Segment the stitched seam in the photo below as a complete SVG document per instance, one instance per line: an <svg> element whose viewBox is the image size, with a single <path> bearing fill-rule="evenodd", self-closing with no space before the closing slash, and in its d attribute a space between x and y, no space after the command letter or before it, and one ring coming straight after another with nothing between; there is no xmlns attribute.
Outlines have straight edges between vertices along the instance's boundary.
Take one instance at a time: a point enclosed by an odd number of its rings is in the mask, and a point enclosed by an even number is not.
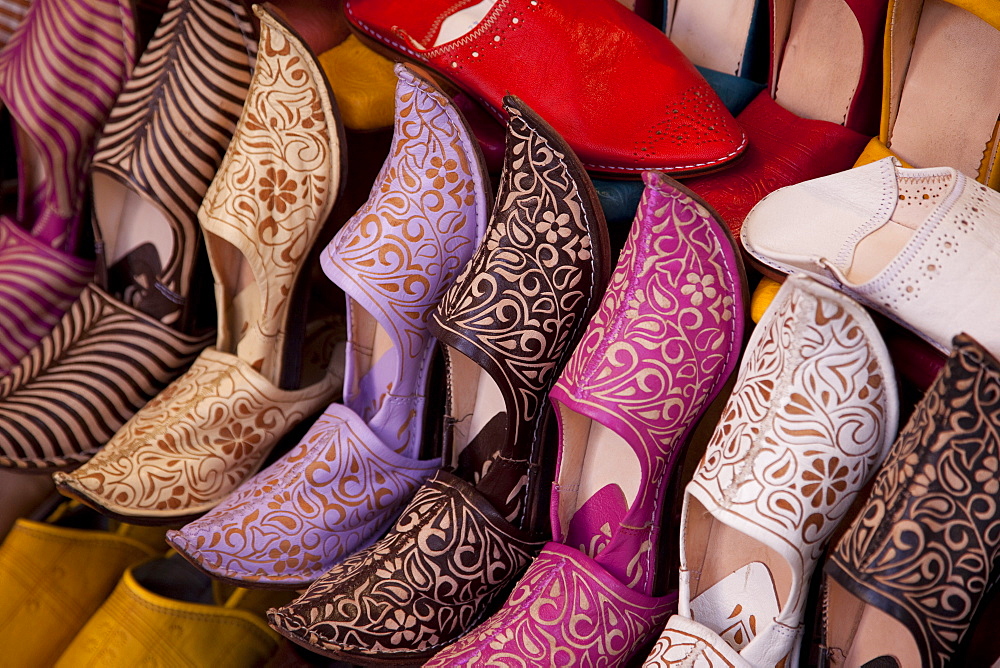
<svg viewBox="0 0 1000 668"><path fill-rule="evenodd" d="M375 31L368 23L356 17L349 2L346 6L346 10L356 22L358 26L375 39L383 43L388 44L422 61L428 62L432 49L423 53L419 53L395 40ZM711 166L725 162L739 154L746 147L748 140L744 133L743 139L739 145L731 152L714 160L674 166L670 168L660 168L666 171L674 172L682 170ZM647 166L633 167L607 165L584 162L585 166L613 171L636 172L647 171L652 168ZM485 20L481 27L486 29ZM488 105L492 110L493 105L488 103ZM455 43L456 48L461 43Z"/></svg>

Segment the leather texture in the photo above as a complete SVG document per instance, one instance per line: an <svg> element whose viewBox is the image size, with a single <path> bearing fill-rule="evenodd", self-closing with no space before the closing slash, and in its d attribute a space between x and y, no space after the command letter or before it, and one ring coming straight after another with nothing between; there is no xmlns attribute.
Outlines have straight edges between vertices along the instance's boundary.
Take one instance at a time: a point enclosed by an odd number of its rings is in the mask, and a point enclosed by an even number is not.
<svg viewBox="0 0 1000 668"><path fill-rule="evenodd" d="M37 0L29 5L5 4L5 10L24 15L4 17L18 26L0 52L0 106L8 115L19 162L17 208L0 219L0 373L5 372L53 328L93 275L93 260L77 257L83 228L87 178L96 138L117 96L132 71L136 55L136 28L131 3L124 0L73 1Z"/></svg>
<svg viewBox="0 0 1000 668"><path fill-rule="evenodd" d="M606 226L590 181L572 152L550 126L519 101L507 98L509 120L506 159L495 206L483 244L431 316L430 329L442 343L468 357L495 381L503 398L505 420L497 439L473 439L453 463L462 475L496 503L498 512L518 526L532 531L537 525L539 508L548 494L537 466L553 452L543 453L539 428L547 407L546 397L602 296L610 269ZM450 373L449 395L472 391ZM451 415L458 422L462 415Z"/></svg>
<svg viewBox="0 0 1000 668"><path fill-rule="evenodd" d="M98 264L96 278L50 334L40 341L8 375L0 392L0 411L9 414L10 426L0 432L0 466L46 470L76 466L90 457L123 423L186 368L195 354L211 341L211 334L196 329L193 277L201 237L195 214L229 142L245 98L257 45L245 40L253 30L243 6L226 0L173 0L113 107L97 146L92 171L117 184L122 199L127 195L160 212L173 244L166 264L133 261L137 255L108 266L107 248L117 235L120 220L106 220L95 206ZM127 225L147 224L141 216L123 221ZM95 201L104 195L95 188Z"/></svg>
<svg viewBox="0 0 1000 668"><path fill-rule="evenodd" d="M32 3L32 0L3 0L0 4L0 48L6 45L15 31L23 20L28 10Z"/></svg>
<svg viewBox="0 0 1000 668"><path fill-rule="evenodd" d="M261 49L244 110L224 159L198 213L213 266L220 314L217 345L204 350L189 370L133 416L95 457L74 472L55 476L60 490L118 517L145 522L167 523L207 512L257 471L269 452L289 430L328 404L342 387L342 375L332 358L316 379L289 387L278 386L297 356L294 311L304 307L296 299L310 254L340 191L342 174L340 149L342 129L332 107L331 97L315 58L273 18L261 10ZM255 319L236 333L225 312L238 292L230 265L234 256L223 251L238 251L254 273L259 304ZM272 350L267 376L257 353Z"/></svg>
<svg viewBox="0 0 1000 668"><path fill-rule="evenodd" d="M267 612L271 626L293 641L323 655L355 663L420 663L480 622L498 595L507 591L543 544L505 521L471 484L441 470L421 487L388 534L371 547L349 557L311 585L304 594L290 604Z"/></svg>
<svg viewBox="0 0 1000 668"><path fill-rule="evenodd" d="M667 567L662 558L662 510L691 430L736 367L742 340L745 305L745 282L735 246L722 223L676 182L660 173L645 173L646 188L627 242L603 300L549 396L560 419L560 448L551 506L553 534L557 542L549 542L500 609L489 620L436 656L429 665L569 665L610 666L629 661L676 608L676 594L666 592ZM605 502L605 492L626 473L615 470L621 457L600 460L609 484L588 499L580 499L584 462L604 445L578 436L595 430L589 424L568 434L564 417L571 411L613 431L631 448L637 461L638 492L628 508Z"/></svg>
<svg viewBox="0 0 1000 668"><path fill-rule="evenodd" d="M60 322L0 383L0 465L19 470L44 470L72 468L88 460L152 397L187 368L210 339L206 336L184 336L90 283Z"/></svg>
<svg viewBox="0 0 1000 668"><path fill-rule="evenodd" d="M883 58L881 123L877 139L888 151L892 151L894 130L901 110L903 96L925 0L890 0L884 41ZM996 128L982 147L983 152L977 173L967 172L977 180L994 189L1000 188L1000 151L996 150ZM1000 30L1000 10L995 3L985 0L942 0L981 19L988 25ZM982 95L967 85L954 91L956 98L950 102L962 105L979 102ZM917 135L944 135L948 133L962 133L962 127L921 127ZM930 167L951 163L944 160L918 163L912 156L908 156L918 167ZM964 58L948 65L962 67L977 67ZM940 103L935 99L921 101L935 106ZM907 154L906 145L898 149L898 153ZM929 66L916 61L915 69ZM978 161L980 156L976 154L968 157ZM940 81L941 87L946 87L947 81ZM962 81L960 72L955 80ZM927 115L924 109L918 116Z"/></svg>
<svg viewBox="0 0 1000 668"><path fill-rule="evenodd" d="M365 205L346 223L320 257L325 272L350 298L344 405L332 403L295 448L241 487L206 516L167 536L172 545L214 576L263 585L302 587L381 535L419 486L442 465L440 458L422 459L426 382L437 345L426 326L431 313L478 246L485 230L491 197L475 141L458 112L439 89L399 64L393 147ZM392 346L364 373L362 358L373 358L371 335L353 314L360 307L381 326Z"/></svg>
<svg viewBox="0 0 1000 668"><path fill-rule="evenodd" d="M357 663L375 661L406 663L422 662L463 634L493 611L544 543L536 526L549 493L539 466L554 456L540 435L548 391L580 336L607 283L607 233L586 173L557 133L515 98L507 98L509 122L505 168L484 242L431 316L431 329L440 341L467 356L498 384L504 405L500 427L491 438L473 440L457 457L459 476L441 471L421 488L389 534L320 577L301 598L270 616L272 624L293 641L326 655ZM476 391L452 373L449 396ZM453 402L446 409L453 426L465 416L451 414Z"/></svg>
<svg viewBox="0 0 1000 668"><path fill-rule="evenodd" d="M349 130L367 131L391 127L394 122L394 104L396 80L391 61L367 47L355 35L349 35L344 41L333 48L317 56L333 92L345 126Z"/></svg>
<svg viewBox="0 0 1000 668"><path fill-rule="evenodd" d="M64 668L90 665L121 666L213 666L221 668L240 668L265 665L278 650L280 640L259 615L234 607L181 600L158 593L154 588L169 577L147 571L163 562L151 562L126 569L120 581L107 599L77 634L55 665Z"/></svg>
<svg viewBox="0 0 1000 668"><path fill-rule="evenodd" d="M706 610L691 587L703 587L705 554L718 554L720 546L700 537L725 526L772 550L773 557L786 563L791 575L778 614L762 623L743 620L738 653L752 665L797 665L810 577L827 541L850 508L852 500L876 472L895 436L899 407L888 353L871 319L861 306L839 293L802 276L789 277L750 338L735 387L705 453L687 487L682 512L679 614L705 624L705 617L724 620L736 606L755 607L755 601L735 600L727 593L715 605L726 609ZM691 515L694 500L706 511ZM727 592L727 579L713 584ZM736 636L725 638L733 646Z"/></svg>
<svg viewBox="0 0 1000 668"><path fill-rule="evenodd" d="M715 169L736 158L746 146L744 135L709 86L677 48L660 31L613 0L592 0L582 3L565 0L499 0L477 26L465 36L434 46L443 20L458 10L477 3L472 0L436 0L418 5L392 0L345 0L347 18L360 32L403 55L429 66L470 93L501 118L503 114L502 98L507 92L517 96L549 122L566 139L588 170L635 175L648 168L683 174Z"/></svg>
<svg viewBox="0 0 1000 668"><path fill-rule="evenodd" d="M664 578L655 555L660 551L662 512L678 458L683 456L691 431L736 367L742 343L747 290L741 260L725 227L701 202L671 178L650 171L644 175L646 188L627 242L602 303L549 396L560 418L570 411L610 429L627 443L637 460L640 474L636 496L624 513L606 513L588 506L597 496L580 500L581 466L589 446L569 437L560 419L560 448L551 504L553 538L587 554L628 586L647 595L657 593ZM675 407L667 413L659 409L667 403Z"/></svg>
<svg viewBox="0 0 1000 668"><path fill-rule="evenodd" d="M4 663L11 666L35 666L52 665L110 593L124 570L129 566L157 554L149 542L107 531L71 528L19 518L0 548L0 637L4 645Z"/></svg>
<svg viewBox="0 0 1000 668"><path fill-rule="evenodd" d="M970 336L958 335L946 365L901 432L873 484L871 496L832 551L824 572L855 596L901 622L917 644L922 665L932 668L950 664L986 592L996 584L1000 562L1000 519L984 508L995 507L1000 501L996 471L1000 448L1000 362ZM827 626L853 622L847 613L829 605L824 607ZM845 655L849 647L828 647L830 658ZM880 648L890 655L896 638L885 638Z"/></svg>
<svg viewBox="0 0 1000 668"><path fill-rule="evenodd" d="M708 202L722 217L734 234L738 234L746 217L755 204L778 188L852 168L868 141L867 137L845 127L826 121L804 119L784 109L770 97L766 91L762 91L739 115L737 119L750 141L741 162L722 172L685 180L685 185Z"/></svg>
<svg viewBox="0 0 1000 668"><path fill-rule="evenodd" d="M664 630L643 666L647 668L751 668L755 665L746 660L721 637L717 633L692 619L679 615L674 615L668 621Z"/></svg>
<svg viewBox="0 0 1000 668"><path fill-rule="evenodd" d="M743 229L743 245L750 255L782 272L801 271L848 294L906 326L944 352L953 336L964 331L979 340L989 350L1000 350L1000 327L990 292L970 284L969 266L988 274L995 265L995 250L1000 242L1000 195L951 168L905 169L891 158L777 191L754 209ZM905 220L907 239L900 247L863 246L867 239L900 223ZM869 277L855 278L854 268L862 255L870 256L879 270Z"/></svg>
<svg viewBox="0 0 1000 668"><path fill-rule="evenodd" d="M502 666L510 668L529 668L535 666L623 666L659 629L676 606L676 594L652 597L625 585L614 575L575 548L550 541L530 566L508 598L503 608L452 647L447 648L424 665L442 668L449 666Z"/></svg>

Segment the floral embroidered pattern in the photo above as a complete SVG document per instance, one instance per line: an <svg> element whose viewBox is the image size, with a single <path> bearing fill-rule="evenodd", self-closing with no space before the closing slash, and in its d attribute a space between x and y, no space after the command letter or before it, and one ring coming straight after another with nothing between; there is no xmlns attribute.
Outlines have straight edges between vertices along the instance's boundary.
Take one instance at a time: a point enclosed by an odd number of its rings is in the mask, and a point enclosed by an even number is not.
<svg viewBox="0 0 1000 668"><path fill-rule="evenodd" d="M676 595L649 598L616 581L574 548L550 542L518 583L501 610L467 636L432 659L426 666L484 665L509 668L531 668L537 666L623 666L676 609Z"/></svg>
<svg viewBox="0 0 1000 668"><path fill-rule="evenodd" d="M876 480L867 503L831 555L825 570L845 588L901 621L910 631L926 667L948 666L986 591L996 582L1000 550L1000 484L996 476L1000 463L1000 364L970 337L959 335L945 367L900 434Z"/></svg>
<svg viewBox="0 0 1000 668"><path fill-rule="evenodd" d="M888 354L863 308L834 290L799 276L789 278L752 336L735 387L707 449L687 489L686 510L692 497L699 501L717 521L731 525L787 558L792 572L800 574L799 585L792 586L777 615L765 625L759 622L754 643L747 625L745 658L752 663L761 661L747 651L790 652L801 629L808 579L830 536L849 509L854 498L883 460L895 431L898 410ZM691 571L702 556L688 553L682 541L681 588L690 591ZM705 519L686 519L689 524Z"/></svg>
<svg viewBox="0 0 1000 668"><path fill-rule="evenodd" d="M556 528L556 538L587 553L628 585L649 595L657 590L653 581L661 569L654 556L659 552L664 496L671 483L674 463L683 451L689 431L736 367L743 326L743 276L725 228L696 200L657 175L649 174L633 227L601 305L552 392L553 400L624 434L648 479L629 508L616 515L607 503L580 508L580 466L559 470L553 500L557 504L561 525ZM581 462L587 442L563 442L562 461Z"/></svg>
<svg viewBox="0 0 1000 668"><path fill-rule="evenodd" d="M340 378L330 369L318 380L297 390L277 387L277 380L262 374L254 351L266 351L283 358L291 295L306 256L334 204L339 174L334 116L316 59L261 10L260 56L243 113L225 158L198 214L216 261L234 248L242 253L258 280L260 312L238 346L228 339L241 333L221 325L217 347L205 350L192 367L131 418L98 455L78 470L57 479L62 488L122 516L165 522L207 512L258 469L271 448L294 426L327 404L340 387ZM277 190L271 189L271 199L262 198L260 176L279 189L290 179L297 184L295 201L276 204ZM236 283L215 267L218 303L232 308L227 292ZM272 162L284 164L285 178L267 168Z"/></svg>
<svg viewBox="0 0 1000 668"><path fill-rule="evenodd" d="M601 234L600 245L606 245L603 217L585 199L570 165L574 160L562 140L539 130L518 106L509 106L507 155L495 208L485 242L432 316L434 333L445 343L466 354L489 371L508 401L505 442L489 443L490 452L466 452L462 474L484 487L499 490L489 495L503 515L518 525L529 487L526 483L536 428L548 392L596 306L604 280L603 257L592 254L593 235ZM499 456L505 460L505 466L493 466Z"/></svg>
<svg viewBox="0 0 1000 668"><path fill-rule="evenodd" d="M374 187L368 201L337 235L321 256L325 272L346 294L378 321L393 345L360 380L357 366L349 360L345 382L349 388L344 405L332 404L296 448L239 489L208 515L169 535L172 544L211 573L227 579L299 587L315 579L382 533L414 492L440 465L440 459L420 460L426 378L435 343L426 326L429 313L472 254L485 229L488 203L486 175L479 172L474 141L444 94L406 69L400 66L394 147L382 171L382 177L398 179L391 188ZM370 354L371 335L351 316L348 355Z"/></svg>
<svg viewBox="0 0 1000 668"><path fill-rule="evenodd" d="M424 659L480 622L494 598L524 570L541 544L518 534L467 482L440 471L417 492L388 535L366 550L349 557L311 585L305 593L288 606L268 612L271 624L281 633L324 654L351 660L352 655L369 655L374 652Z"/></svg>

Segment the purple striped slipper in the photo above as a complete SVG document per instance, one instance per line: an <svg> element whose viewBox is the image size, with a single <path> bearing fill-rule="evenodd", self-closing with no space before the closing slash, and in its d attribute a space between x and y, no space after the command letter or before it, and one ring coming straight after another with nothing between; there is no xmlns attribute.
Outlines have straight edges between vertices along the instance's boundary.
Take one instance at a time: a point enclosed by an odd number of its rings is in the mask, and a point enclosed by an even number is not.
<svg viewBox="0 0 1000 668"><path fill-rule="evenodd" d="M97 134L131 71L136 57L135 18L128 0L37 0L30 4L5 1L0 8L0 25L17 25L5 38L6 44L0 51L0 104L11 116L11 130L18 160L17 209L0 215L0 375L6 372L53 328L93 275L93 262L76 256L82 226L87 176Z"/></svg>

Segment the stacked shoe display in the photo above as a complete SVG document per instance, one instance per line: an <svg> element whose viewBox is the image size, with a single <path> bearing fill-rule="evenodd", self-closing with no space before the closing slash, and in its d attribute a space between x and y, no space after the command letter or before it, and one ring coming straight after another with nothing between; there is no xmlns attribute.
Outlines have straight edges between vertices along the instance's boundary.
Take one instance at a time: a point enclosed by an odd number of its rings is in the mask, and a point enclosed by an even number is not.
<svg viewBox="0 0 1000 668"><path fill-rule="evenodd" d="M991 276L1000 266L1000 10L984 0L733 0L652 2L543 0L273 0L157 0L138 8L129 0L8 0L0 13L0 465L6 482L0 490L0 631L11 665L412 666L886 667L988 665L1000 660L992 629L1000 606L1000 292Z"/></svg>

